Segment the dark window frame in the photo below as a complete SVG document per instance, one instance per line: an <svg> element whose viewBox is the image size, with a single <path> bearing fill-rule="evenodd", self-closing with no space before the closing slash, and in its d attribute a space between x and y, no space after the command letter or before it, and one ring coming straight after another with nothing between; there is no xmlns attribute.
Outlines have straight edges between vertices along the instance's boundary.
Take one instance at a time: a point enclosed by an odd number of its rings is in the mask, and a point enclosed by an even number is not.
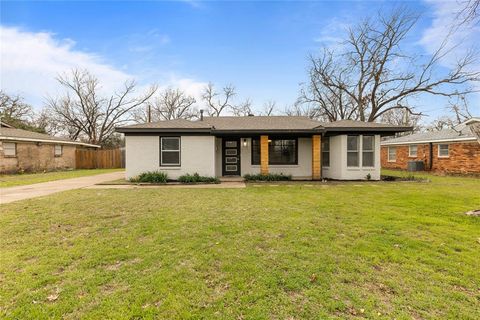
<svg viewBox="0 0 480 320"><path fill-rule="evenodd" d="M159 166L162 167L181 167L181 136L160 136L159 139ZM162 164L162 155L163 151L162 148L162 139L164 138L178 138L179 144L179 149L178 151L166 150L166 152L178 152L179 156L179 163L177 164Z"/></svg>
<svg viewBox="0 0 480 320"><path fill-rule="evenodd" d="M361 168L360 164L361 150L361 144L362 142L361 135L347 135L347 168ZM357 149L355 150L349 150L348 147L348 138L350 137L356 137L357 139ZM357 164L355 165L349 165L348 162L348 154L350 153L356 153L357 155Z"/></svg>
<svg viewBox="0 0 480 320"><path fill-rule="evenodd" d="M330 166L330 141L331 143L330 138L329 136L324 136L322 139L322 144L321 142L322 147L321 149L322 161L322 167L327 168L331 167ZM327 140L328 142L328 150L325 150L324 145L324 144ZM328 164L324 164L325 159L328 159ZM328 154L328 158L325 157L325 154Z"/></svg>
<svg viewBox="0 0 480 320"><path fill-rule="evenodd" d="M270 151L270 143L268 147L269 153L269 165L289 166L298 165L298 152L299 146L298 141L298 137L275 136L274 136L267 138L270 140L294 140L295 142L295 161L292 163L273 163L271 162ZM261 163L261 159L259 156L259 163L254 163L254 153L253 151L254 145L253 141L258 141L259 145L259 154L260 152L260 137L255 137L251 138L250 148L251 154L251 165L260 165Z"/></svg>
<svg viewBox="0 0 480 320"><path fill-rule="evenodd" d="M375 168L375 150L376 146L375 141L375 135L362 135L361 141L361 145L362 161L361 166L367 168ZM370 150L365 150L364 145L364 137L371 137L372 139L372 147L374 147ZM372 155L372 165L364 165L364 154L366 153L371 153Z"/></svg>

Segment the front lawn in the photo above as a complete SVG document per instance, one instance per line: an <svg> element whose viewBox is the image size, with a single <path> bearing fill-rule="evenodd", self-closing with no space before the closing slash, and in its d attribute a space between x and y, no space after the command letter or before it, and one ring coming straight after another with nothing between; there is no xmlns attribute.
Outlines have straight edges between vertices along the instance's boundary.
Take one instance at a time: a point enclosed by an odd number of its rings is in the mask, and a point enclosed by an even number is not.
<svg viewBox="0 0 480 320"><path fill-rule="evenodd" d="M414 182L364 182L341 184L326 184L251 185L245 189L83 189L5 205L0 208L0 318L23 319L58 318L73 319L144 318L181 319L321 319L325 318L422 319L480 319L480 217L464 216L465 211L480 207L480 179L435 176L430 183Z"/></svg>
<svg viewBox="0 0 480 320"><path fill-rule="evenodd" d="M32 184L51 181L65 179L81 177L113 172L125 169L81 169L79 170L57 171L42 173L17 174L7 175L0 175L0 188L9 187Z"/></svg>

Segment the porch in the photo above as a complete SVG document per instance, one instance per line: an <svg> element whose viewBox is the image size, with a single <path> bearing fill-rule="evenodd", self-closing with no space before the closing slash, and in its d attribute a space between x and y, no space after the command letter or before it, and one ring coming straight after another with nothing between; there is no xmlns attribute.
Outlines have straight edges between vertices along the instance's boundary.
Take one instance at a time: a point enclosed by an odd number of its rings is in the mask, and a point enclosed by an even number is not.
<svg viewBox="0 0 480 320"><path fill-rule="evenodd" d="M247 174L259 174L280 173L292 175L294 179L311 180L321 180L322 176L322 135L295 135L291 134L287 135L282 135L264 135L236 136L230 135L216 136L215 141L215 171L217 176L227 180L240 178Z"/></svg>

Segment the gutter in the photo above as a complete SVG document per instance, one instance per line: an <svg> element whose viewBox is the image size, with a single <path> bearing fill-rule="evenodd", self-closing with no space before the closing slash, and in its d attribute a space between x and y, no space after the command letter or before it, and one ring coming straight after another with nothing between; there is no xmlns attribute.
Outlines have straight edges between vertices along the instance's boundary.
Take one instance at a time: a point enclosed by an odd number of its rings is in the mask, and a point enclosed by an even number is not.
<svg viewBox="0 0 480 320"><path fill-rule="evenodd" d="M22 138L12 137L0 136L0 140L17 141L34 142L38 142L56 144L77 145L81 145L89 147L100 148L100 146L98 145L91 144L79 142L70 141L58 140L37 139L29 138Z"/></svg>
<svg viewBox="0 0 480 320"><path fill-rule="evenodd" d="M451 142L470 141L474 141L478 140L474 137L466 137L464 138L448 139L428 140L411 141L397 142L385 142L381 143L381 146L394 145L400 145L421 144L434 143Z"/></svg>

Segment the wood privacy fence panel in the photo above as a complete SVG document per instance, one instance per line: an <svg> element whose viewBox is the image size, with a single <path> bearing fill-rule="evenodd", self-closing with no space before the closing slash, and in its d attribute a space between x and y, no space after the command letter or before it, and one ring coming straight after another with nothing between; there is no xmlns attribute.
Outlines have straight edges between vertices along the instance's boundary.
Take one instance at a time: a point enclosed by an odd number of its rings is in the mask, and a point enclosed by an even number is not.
<svg viewBox="0 0 480 320"><path fill-rule="evenodd" d="M110 150L76 150L76 169L96 169L119 168L124 168L124 153L119 149L114 149Z"/></svg>

